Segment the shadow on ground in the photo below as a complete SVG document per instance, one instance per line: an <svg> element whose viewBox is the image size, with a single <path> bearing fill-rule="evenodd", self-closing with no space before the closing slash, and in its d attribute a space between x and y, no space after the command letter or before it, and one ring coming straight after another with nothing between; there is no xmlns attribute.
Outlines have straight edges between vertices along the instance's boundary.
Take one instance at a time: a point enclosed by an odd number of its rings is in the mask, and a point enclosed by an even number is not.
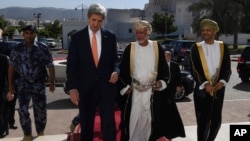
<svg viewBox="0 0 250 141"><path fill-rule="evenodd" d="M47 109L56 109L54 110L59 109L57 110L62 109L77 109L77 106L73 104L70 100L71 99L59 99L61 100L54 101L50 103L47 104Z"/></svg>
<svg viewBox="0 0 250 141"><path fill-rule="evenodd" d="M242 83L239 83L233 87L234 89L247 92L250 92L250 81L249 81L245 83L240 82Z"/></svg>
<svg viewBox="0 0 250 141"><path fill-rule="evenodd" d="M182 100L178 101L176 101L176 103L189 102L193 101L188 97L184 97Z"/></svg>

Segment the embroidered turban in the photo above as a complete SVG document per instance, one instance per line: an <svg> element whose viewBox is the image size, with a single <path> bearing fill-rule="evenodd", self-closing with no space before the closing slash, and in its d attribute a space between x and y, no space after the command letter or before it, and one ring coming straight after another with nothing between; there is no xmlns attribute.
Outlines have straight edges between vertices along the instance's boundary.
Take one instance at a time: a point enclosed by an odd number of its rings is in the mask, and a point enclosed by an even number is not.
<svg viewBox="0 0 250 141"><path fill-rule="evenodd" d="M152 27L150 23L146 21L142 20L140 20L136 22L135 21L134 28L135 31L139 29L146 29L147 31L148 36L150 33L151 35L152 29Z"/></svg>
<svg viewBox="0 0 250 141"><path fill-rule="evenodd" d="M219 31L219 27L217 23L217 22L214 21L209 19L203 19L200 24L201 29L202 28L205 26L207 26L212 28L216 31L214 32L217 32Z"/></svg>

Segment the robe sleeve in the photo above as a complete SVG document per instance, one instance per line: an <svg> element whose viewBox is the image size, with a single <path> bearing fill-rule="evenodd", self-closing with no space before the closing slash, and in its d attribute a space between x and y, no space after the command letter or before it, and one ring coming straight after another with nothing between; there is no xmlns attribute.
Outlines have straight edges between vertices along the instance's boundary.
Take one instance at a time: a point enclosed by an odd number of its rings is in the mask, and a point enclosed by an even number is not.
<svg viewBox="0 0 250 141"><path fill-rule="evenodd" d="M124 51L123 55L122 56L121 61L119 66L120 70L119 80L118 82L119 90L123 89L124 88L128 85L130 85L132 80L130 76L130 52L131 44L129 44Z"/></svg>
<svg viewBox="0 0 250 141"><path fill-rule="evenodd" d="M158 68L158 73L157 80L161 80L165 81L166 85L167 83L167 78L169 77L167 73L166 72L167 64L165 59L164 52L160 45L159 44L158 42L159 57Z"/></svg>
<svg viewBox="0 0 250 141"><path fill-rule="evenodd" d="M228 48L228 47L225 43L224 45L224 54L222 62L222 64L220 72L219 80L226 80L224 81L228 82L232 72L231 69L231 63L230 54Z"/></svg>
<svg viewBox="0 0 250 141"><path fill-rule="evenodd" d="M206 81L208 81L205 76L202 65L199 54L197 45L195 44L194 44L191 49L190 56L190 57L191 73L195 80L197 84L196 85L200 86L202 84Z"/></svg>

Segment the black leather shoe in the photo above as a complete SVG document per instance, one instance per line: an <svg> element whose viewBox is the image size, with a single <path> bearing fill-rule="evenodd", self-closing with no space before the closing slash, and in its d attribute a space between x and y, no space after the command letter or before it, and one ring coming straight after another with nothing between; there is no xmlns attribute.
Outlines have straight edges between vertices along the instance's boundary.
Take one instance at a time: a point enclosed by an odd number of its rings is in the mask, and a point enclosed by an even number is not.
<svg viewBox="0 0 250 141"><path fill-rule="evenodd" d="M14 123L13 125L9 125L9 129L14 129L14 130L18 128Z"/></svg>
<svg viewBox="0 0 250 141"><path fill-rule="evenodd" d="M9 134L8 130L6 130L1 133L0 134L0 138L3 138Z"/></svg>

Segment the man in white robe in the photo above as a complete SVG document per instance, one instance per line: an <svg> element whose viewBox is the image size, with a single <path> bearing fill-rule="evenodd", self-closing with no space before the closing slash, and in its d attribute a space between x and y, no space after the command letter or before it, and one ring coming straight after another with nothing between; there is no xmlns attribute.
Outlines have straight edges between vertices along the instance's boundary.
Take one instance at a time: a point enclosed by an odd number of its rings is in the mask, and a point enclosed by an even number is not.
<svg viewBox="0 0 250 141"><path fill-rule="evenodd" d="M137 41L130 44L125 50L121 60L120 69L120 77L119 75L120 83L120 92L121 96L125 99L120 107L122 112L121 116L122 120L120 128L122 129L121 141L143 141L156 140L151 138L154 131L154 127L156 127L156 123L159 123L159 112L154 111L153 109L160 110L156 105L154 100L158 101L160 95L164 95L163 91L166 87L166 77L167 79L166 63L163 50L157 42L152 41L148 39L149 35L152 31L151 25L146 21L139 21L134 24L134 28L135 34ZM173 136L167 137L164 131L162 133L158 132L159 134L153 137L160 141L170 141Z"/></svg>
<svg viewBox="0 0 250 141"><path fill-rule="evenodd" d="M142 91L138 90L135 88L133 89L132 102L132 106L130 118L130 141L134 141L143 140L147 141L149 139L151 131L151 119L150 102L150 98L152 93L152 89L150 88L146 90ZM137 67L134 67L134 72L133 77L137 80L146 85L148 84L152 84L154 81L156 76L151 77L153 74L155 70L154 69L155 55L151 53L154 52L153 43L149 40L149 44L145 46L140 46L136 41L135 48L135 58L134 65Z"/></svg>

